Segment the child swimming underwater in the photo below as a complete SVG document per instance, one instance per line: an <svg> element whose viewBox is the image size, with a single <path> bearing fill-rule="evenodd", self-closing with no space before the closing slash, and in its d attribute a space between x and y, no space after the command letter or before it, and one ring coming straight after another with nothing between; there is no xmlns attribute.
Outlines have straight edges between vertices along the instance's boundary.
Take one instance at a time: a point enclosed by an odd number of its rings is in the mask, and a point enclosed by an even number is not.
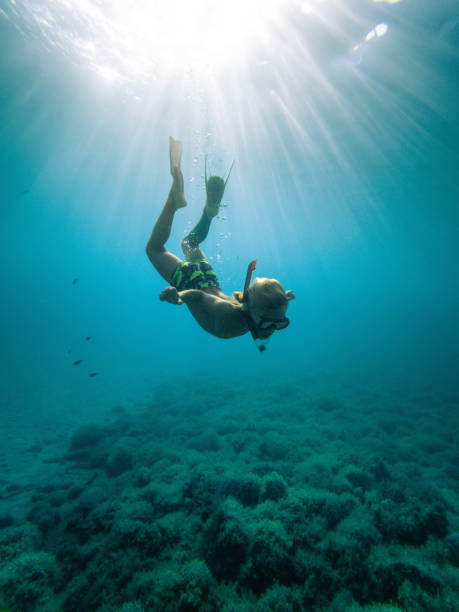
<svg viewBox="0 0 459 612"><path fill-rule="evenodd" d="M200 220L184 239L181 246L185 257L185 262L164 248L169 237L175 212L187 204L184 194L184 182L180 167L182 144L170 136L170 169L173 181L168 198L156 223L146 247L146 253L152 264L159 273L170 285L160 293L160 300L179 305L185 303L193 316L203 329L220 338L231 338L240 336L250 331L260 351L265 350L267 341L274 331L286 328L289 324L286 314L289 301L295 297L292 291L285 291L276 279L257 278L250 284L251 277L256 261L249 264L243 292L237 291L228 296L222 292L216 274L198 245L207 237L212 219L217 215L231 167L225 179L215 175L208 177L206 168L206 203Z"/></svg>

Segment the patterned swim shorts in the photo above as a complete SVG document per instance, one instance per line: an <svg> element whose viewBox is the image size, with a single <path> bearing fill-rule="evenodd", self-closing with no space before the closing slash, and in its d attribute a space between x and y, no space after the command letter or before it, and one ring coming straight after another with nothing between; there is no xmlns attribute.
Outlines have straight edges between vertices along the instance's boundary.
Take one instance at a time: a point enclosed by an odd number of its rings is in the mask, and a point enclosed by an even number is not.
<svg viewBox="0 0 459 612"><path fill-rule="evenodd" d="M204 289L210 287L220 287L217 276L211 265L205 260L197 262L190 262L186 261L179 264L171 278L170 284L175 287L180 291L191 289Z"/></svg>

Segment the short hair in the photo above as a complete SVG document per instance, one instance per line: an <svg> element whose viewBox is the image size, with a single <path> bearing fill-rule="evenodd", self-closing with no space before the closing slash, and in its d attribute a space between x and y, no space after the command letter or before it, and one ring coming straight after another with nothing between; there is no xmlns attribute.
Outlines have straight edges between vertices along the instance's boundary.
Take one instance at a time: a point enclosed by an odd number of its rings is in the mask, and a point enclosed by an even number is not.
<svg viewBox="0 0 459 612"><path fill-rule="evenodd" d="M260 279L256 284L249 287L249 303L250 303L264 311L268 311L275 310L286 307L288 300L286 293L281 284L276 279L269 279Z"/></svg>

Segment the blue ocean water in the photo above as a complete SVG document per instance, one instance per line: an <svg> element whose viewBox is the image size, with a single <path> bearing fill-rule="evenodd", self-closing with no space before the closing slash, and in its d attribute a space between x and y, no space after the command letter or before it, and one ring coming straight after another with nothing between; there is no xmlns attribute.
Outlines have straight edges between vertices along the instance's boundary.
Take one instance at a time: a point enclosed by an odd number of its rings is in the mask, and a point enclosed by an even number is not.
<svg viewBox="0 0 459 612"><path fill-rule="evenodd" d="M239 423L252 424L255 437L239 441L242 478L267 478L273 472L297 495L309 480L307 465L282 450L276 455L275 444L314 448L324 457L328 434L319 432L312 446L292 432L312 427L365 439L364 418L385 423L378 445L372 433L362 451L368 461L385 460L402 481L399 463L408 462L422 490L433 480L449 524L416 540L395 538L396 546L424 545L430 537L456 553L429 553L418 566L398 570L405 582L425 593L407 605L407 592L357 593L348 577L336 592L348 593L334 609L379 603L399 605L400 609L432 609L434 595L439 595L439 609L459 610L450 593L457 587L458 491L457 489L459 379L458 4L453 0L267 2L263 10L234 5L239 21L228 16L185 15L195 41L179 30L177 42L170 31L182 21L160 14L170 34L163 36L157 16L145 25L136 5L103 2L0 2L1 512L6 531L38 524L41 541L30 549L62 559L63 552L37 517L34 484L90 482L93 473L111 482L104 505L133 485L127 478L143 470L154 470L156 458L133 457L119 474L106 466L111 463L78 463L70 470L67 450L81 451L75 432L89 423L102 427L121 411L133 439L158 426L150 420L157 410L164 453L179 456L183 446L183 475L201 466L232 464L224 450L233 432L220 426L233 409ZM214 172L223 173L234 160L223 204L203 246L226 293L243 289L247 264L257 258L257 273L293 290L297 298L288 306L289 328L275 333L261 355L248 334L235 340L215 339L198 326L186 309L158 301L166 284L153 269L144 251L155 221L170 191L168 136L182 140L187 207L177 212L167 248L180 256L180 241L199 218L205 200L204 177L205 156ZM223 609L219 603L224 587L242 598L230 609L327 609L334 595L307 598L306 578L274 563L272 574L256 578L256 561L251 557L254 585L241 569L221 569L227 551L198 552L182 563L207 563L208 581L202 600L180 604L178 594L150 601L140 585L125 592L106 577L107 600L71 598L62 582L49 582L48 609ZM10 587L7 561L29 550L24 543L0 565L0 605L11 609L43 609L42 594L22 595ZM216 506L235 498L245 505L232 490L205 509L191 503L164 510L164 516L185 512L191 522L200 517L196 535L217 531ZM364 472L352 439L335 451L336 473L351 463ZM370 521L378 547L393 542L390 530ZM205 42L210 30L227 18L218 49ZM443 562L442 588L418 579L420 568L433 580ZM389 497L357 496L360 510ZM322 488L334 496L350 492L325 479ZM342 408L341 420L319 402L333 399ZM75 510L71 504L53 506L63 522ZM263 455L247 451L268 444L268 467L259 468ZM405 427L387 456L390 441L400 418ZM67 577L76 578L78 562L62 562ZM264 520L282 522L290 539L287 520L267 511ZM291 590L286 604L272 585ZM205 403L217 413L204 414L192 407ZM322 552L335 525L319 538ZM182 544L169 542L171 560ZM196 3L195 12L206 11L206 3Z"/></svg>

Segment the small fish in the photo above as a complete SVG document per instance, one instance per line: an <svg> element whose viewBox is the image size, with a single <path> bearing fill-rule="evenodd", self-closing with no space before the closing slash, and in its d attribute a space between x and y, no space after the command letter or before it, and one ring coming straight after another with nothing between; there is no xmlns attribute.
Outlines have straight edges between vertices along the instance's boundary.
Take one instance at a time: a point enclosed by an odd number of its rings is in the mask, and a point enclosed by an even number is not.
<svg viewBox="0 0 459 612"><path fill-rule="evenodd" d="M86 338L85 336L85 341L87 341L91 340L92 336L87 336Z"/></svg>
<svg viewBox="0 0 459 612"><path fill-rule="evenodd" d="M91 372L89 375L89 377L93 377L98 376L98 372Z"/></svg>
<svg viewBox="0 0 459 612"><path fill-rule="evenodd" d="M84 361L81 359L75 361L74 360L73 365L78 365L82 363Z"/></svg>
<svg viewBox="0 0 459 612"><path fill-rule="evenodd" d="M73 285L76 285L79 279L77 277L73 279L72 282Z"/></svg>
<svg viewBox="0 0 459 612"><path fill-rule="evenodd" d="M72 353L72 348L69 348L67 351L67 353L70 353L68 354Z"/></svg>
<svg viewBox="0 0 459 612"><path fill-rule="evenodd" d="M25 190L21 191L20 195L22 196L27 195L30 191L30 189L23 189Z"/></svg>

